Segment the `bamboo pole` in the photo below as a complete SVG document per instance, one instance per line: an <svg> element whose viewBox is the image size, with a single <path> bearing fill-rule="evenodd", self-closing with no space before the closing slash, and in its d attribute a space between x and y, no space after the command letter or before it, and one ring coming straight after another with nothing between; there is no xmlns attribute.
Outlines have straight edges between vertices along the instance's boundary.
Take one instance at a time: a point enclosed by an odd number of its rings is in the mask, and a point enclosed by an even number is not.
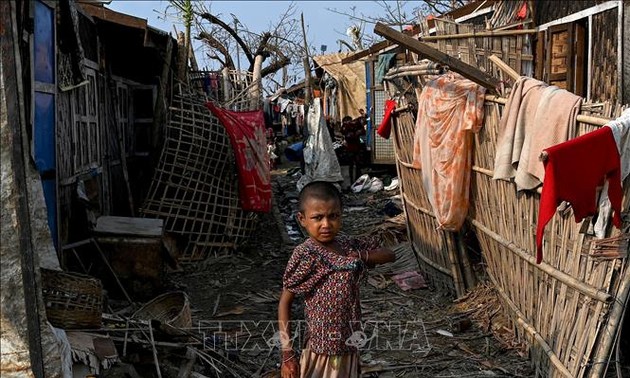
<svg viewBox="0 0 630 378"><path fill-rule="evenodd" d="M488 275L498 293L514 314L517 323L531 336L532 336L547 356L548 356L551 363L561 374L568 378L570 378L574 376L561 361L549 345L533 326L526 321L524 315L511 300L509 297L498 284L495 278L491 275Z"/></svg>
<svg viewBox="0 0 630 378"><path fill-rule="evenodd" d="M620 324L623 318L623 314L628 302L630 294L630 266L626 266L616 300L613 302L609 317L602 332L603 334L599 346L592 363L592 369L588 372L588 377L602 377L610 359L611 350L615 342L618 338L617 336L620 331Z"/></svg>
<svg viewBox="0 0 630 378"><path fill-rule="evenodd" d="M491 55L488 59L493 62L496 66L508 75L515 80L517 80L520 78L520 74L517 72L495 55ZM576 120L579 122L585 123L598 126L604 126L611 120L609 119L578 114ZM503 98L493 95L486 95L485 100L503 104L507 104L507 99Z"/></svg>
<svg viewBox="0 0 630 378"><path fill-rule="evenodd" d="M466 292L465 283L463 282L461 270L457 250L458 248L456 240L456 234L452 232L446 232L445 236L446 240L447 251L448 257L451 267L452 276L457 298L462 297Z"/></svg>
<svg viewBox="0 0 630 378"><path fill-rule="evenodd" d="M580 281L569 275L544 262L537 264L534 256L529 255L526 251L494 232L477 220L471 219L471 223L481 231L496 241L516 254L529 264L550 275L559 281L583 294L588 296L601 302L608 303L614 298L611 295L581 281Z"/></svg>
<svg viewBox="0 0 630 378"><path fill-rule="evenodd" d="M537 33L537 29L523 29L519 30L493 31L477 32L456 34L452 34L435 36L428 36L419 38L422 41L432 41L452 39L476 38L493 37L513 36L522 35L533 34Z"/></svg>
<svg viewBox="0 0 630 378"><path fill-rule="evenodd" d="M306 33L305 29L304 18L303 13L301 13L301 25L303 37L304 49L305 57L303 58L303 62L305 73L305 104L308 106L311 102L311 76L310 63Z"/></svg>
<svg viewBox="0 0 630 378"><path fill-rule="evenodd" d="M506 63L497 56L493 54L492 55L488 57L488 60L492 61L496 66L515 80L519 79L521 75L516 71L513 69Z"/></svg>
<svg viewBox="0 0 630 378"><path fill-rule="evenodd" d="M462 267L462 270L464 277L465 288L472 288L476 286L477 281L471 265L470 260L467 253L467 249L463 239L463 233L460 232L456 237L457 243L457 248Z"/></svg>

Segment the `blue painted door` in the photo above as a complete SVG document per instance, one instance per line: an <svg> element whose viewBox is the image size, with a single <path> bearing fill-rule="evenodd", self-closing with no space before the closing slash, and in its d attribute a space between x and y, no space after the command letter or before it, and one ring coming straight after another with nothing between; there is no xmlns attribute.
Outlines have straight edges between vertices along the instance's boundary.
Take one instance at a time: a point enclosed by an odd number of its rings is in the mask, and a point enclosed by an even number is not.
<svg viewBox="0 0 630 378"><path fill-rule="evenodd" d="M48 214L48 223L55 246L57 246L57 205L56 194L57 190L56 179L56 140L55 136L56 108L56 76L55 9L40 1L33 1L34 9L33 64L34 86L33 109L33 138L32 153L36 168L41 177Z"/></svg>

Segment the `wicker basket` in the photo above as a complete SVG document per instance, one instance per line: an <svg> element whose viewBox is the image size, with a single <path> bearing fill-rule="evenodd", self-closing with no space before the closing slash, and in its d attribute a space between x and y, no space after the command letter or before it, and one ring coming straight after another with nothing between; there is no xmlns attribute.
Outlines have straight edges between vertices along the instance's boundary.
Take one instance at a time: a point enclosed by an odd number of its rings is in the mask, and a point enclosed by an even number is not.
<svg viewBox="0 0 630 378"><path fill-rule="evenodd" d="M100 328L102 324L103 292L101 281L93 277L86 275L41 268L42 282L42 291L46 309L47 318L53 326L64 329Z"/></svg>
<svg viewBox="0 0 630 378"><path fill-rule="evenodd" d="M167 325L176 329L187 329L192 326L192 322L190 306L188 297L185 292L178 291L176 292L170 292L160 295L144 305L133 314L132 318L143 320L157 320Z"/></svg>

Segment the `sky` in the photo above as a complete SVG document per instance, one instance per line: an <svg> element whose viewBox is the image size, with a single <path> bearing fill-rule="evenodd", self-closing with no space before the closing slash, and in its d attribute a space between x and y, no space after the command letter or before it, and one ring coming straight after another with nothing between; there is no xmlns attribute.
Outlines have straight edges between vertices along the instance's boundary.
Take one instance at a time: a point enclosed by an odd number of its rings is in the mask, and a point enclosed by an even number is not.
<svg viewBox="0 0 630 378"><path fill-rule="evenodd" d="M346 29L353 24L349 17L331 12L326 8L331 8L351 13L351 7L356 5L356 12L368 15L377 16L384 13L383 8L375 1L299 1L295 1L297 9L296 18L303 11L307 31L308 43L320 53L322 44L326 46L327 53L336 52L340 49L337 40L342 39L350 43L350 39L346 35ZM280 14L285 11L291 2L287 1L216 1L206 2L212 13L227 21L233 20L229 13L233 14L254 33L268 30L269 25L278 19ZM116 11L147 19L150 26L173 33L175 20L164 20L156 10L163 13L169 3L165 0L153 1L139 1L113 0L107 7ZM409 1L406 7L407 13L412 13L414 1ZM367 31L373 35L373 25L367 25ZM181 24L176 24L177 31L183 31ZM197 51L198 61L201 54Z"/></svg>

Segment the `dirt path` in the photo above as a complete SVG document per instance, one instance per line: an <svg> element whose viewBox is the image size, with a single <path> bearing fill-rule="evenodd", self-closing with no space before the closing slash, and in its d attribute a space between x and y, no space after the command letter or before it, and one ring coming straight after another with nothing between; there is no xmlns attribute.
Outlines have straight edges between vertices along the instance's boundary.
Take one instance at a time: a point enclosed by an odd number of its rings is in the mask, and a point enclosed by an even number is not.
<svg viewBox="0 0 630 378"><path fill-rule="evenodd" d="M372 270L362 289L362 310L366 326L364 338L356 341L363 346L362 357L364 376L381 377L528 377L533 375L527 357L497 341L491 331L505 326L493 320L500 318L490 309L481 309L475 304L464 313L456 311L451 297L430 288L402 291L389 277ZM203 334L205 340L246 370L264 377L278 377L278 351L269 352L268 342L273 338L282 274L293 247L284 243L287 239L277 221L280 217L284 223L291 225L290 210L295 207L295 178L277 170L274 179L275 200L281 213L264 215L250 244L240 252L212 257L203 271L173 274L171 279L187 291L191 300L196 331ZM388 218L382 211L389 199L395 192L374 194L349 194L345 195L344 231L349 234L359 234L368 232ZM484 329L468 321L481 313L490 313ZM294 224L289 231L295 242L302 240ZM296 318L301 317L301 300L293 312ZM212 377L213 370L207 367L204 373Z"/></svg>

